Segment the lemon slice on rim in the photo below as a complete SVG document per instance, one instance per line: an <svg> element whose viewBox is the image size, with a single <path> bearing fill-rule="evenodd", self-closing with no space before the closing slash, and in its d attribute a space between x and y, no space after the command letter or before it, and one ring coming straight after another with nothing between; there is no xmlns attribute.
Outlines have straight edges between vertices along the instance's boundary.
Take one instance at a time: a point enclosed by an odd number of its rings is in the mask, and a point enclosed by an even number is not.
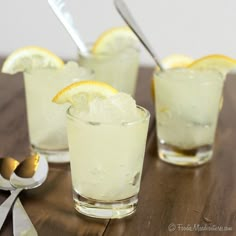
<svg viewBox="0 0 236 236"><path fill-rule="evenodd" d="M223 74L224 75L225 75L229 72L234 69L236 69L236 60L227 56L218 54L212 54L214 55L209 55L196 60L191 64L188 67L192 69L213 69L217 70ZM219 110L221 110L223 106L223 96L222 94L219 105Z"/></svg>
<svg viewBox="0 0 236 236"><path fill-rule="evenodd" d="M75 96L82 95L87 97L88 98L88 102L98 97L101 98L106 98L115 94L119 92L116 89L109 85L103 82L87 80L85 81L80 81L72 84L59 91L53 99L52 101L59 104L62 104L67 102L73 104L75 103L75 99L74 101Z"/></svg>
<svg viewBox="0 0 236 236"><path fill-rule="evenodd" d="M0 70L4 73L13 74L20 72L28 71L34 68L42 68L46 67L57 68L61 67L65 64L64 63L60 58L47 49L35 46L29 46L21 48L20 48L11 53L6 59L4 63L3 62L2 70Z"/></svg>
<svg viewBox="0 0 236 236"><path fill-rule="evenodd" d="M188 56L181 54L172 54L166 57L162 60L162 64L166 69L175 68L183 68L189 66L194 60L194 59Z"/></svg>
<svg viewBox="0 0 236 236"><path fill-rule="evenodd" d="M188 56L181 54L172 54L162 59L162 65L165 69L180 68L184 68L190 65L194 60L194 59ZM151 83L151 94L154 101L155 94L154 87L154 78L152 78ZM159 67L157 67L156 66L155 71L160 71Z"/></svg>
<svg viewBox="0 0 236 236"><path fill-rule="evenodd" d="M125 26L126 27L116 27L109 30L105 32L97 39L92 48L92 53L96 54L100 53L109 54L118 52L127 48L137 48L139 41L135 34L133 33L129 27Z"/></svg>
<svg viewBox="0 0 236 236"><path fill-rule="evenodd" d="M215 69L219 71L225 75L230 71L234 69L236 69L236 60L227 56L218 54L212 54L214 55L209 55L196 60L191 64L188 67L192 69Z"/></svg>

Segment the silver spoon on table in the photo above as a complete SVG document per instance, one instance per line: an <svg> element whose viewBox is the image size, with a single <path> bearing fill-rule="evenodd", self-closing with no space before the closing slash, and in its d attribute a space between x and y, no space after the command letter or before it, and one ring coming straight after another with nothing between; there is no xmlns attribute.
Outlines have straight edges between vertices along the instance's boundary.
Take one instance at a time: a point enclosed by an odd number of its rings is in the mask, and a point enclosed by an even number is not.
<svg viewBox="0 0 236 236"><path fill-rule="evenodd" d="M13 232L14 236L16 236L21 235L24 231L25 235L29 235L30 232L30 236L36 236L38 235L36 230L33 225L29 217L23 207L19 199L18 197L13 207ZM11 191L15 189L10 183L10 177L13 172L18 165L20 165L18 161L10 157L3 157L5 158L0 158L0 190Z"/></svg>
<svg viewBox="0 0 236 236"><path fill-rule="evenodd" d="M139 27L128 9L127 5L125 4L123 0L114 0L114 3L117 10L120 15L132 30L150 54L161 71L165 70L159 61L159 60L154 50L149 42Z"/></svg>
<svg viewBox="0 0 236 236"><path fill-rule="evenodd" d="M34 156L27 158L17 166L13 173L11 174L10 181L11 185L15 188L11 193L11 194L3 203L0 207L0 231L11 208L20 192L25 189L30 189L35 188L41 185L46 179L48 172L48 165L47 160L43 157L39 157L38 155L34 155Z"/></svg>

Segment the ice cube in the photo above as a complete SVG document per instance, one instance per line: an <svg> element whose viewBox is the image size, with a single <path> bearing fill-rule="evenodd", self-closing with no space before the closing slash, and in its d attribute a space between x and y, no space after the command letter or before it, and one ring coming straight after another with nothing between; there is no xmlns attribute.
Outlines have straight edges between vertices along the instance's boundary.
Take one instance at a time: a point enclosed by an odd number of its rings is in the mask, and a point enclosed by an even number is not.
<svg viewBox="0 0 236 236"><path fill-rule="evenodd" d="M121 118L123 122L133 121L133 120L137 119L138 114L137 113L136 103L134 99L129 95L125 93L120 92L110 98L110 100L113 106L114 106L118 109L121 114Z"/></svg>
<svg viewBox="0 0 236 236"><path fill-rule="evenodd" d="M77 95L72 96L72 101L73 105L75 108L77 110L81 112L83 111L84 113L84 111L88 112L89 108L89 101L88 97L86 93L81 93L79 94L75 94Z"/></svg>
<svg viewBox="0 0 236 236"><path fill-rule="evenodd" d="M92 72L88 69L79 66L78 63L77 63L73 61L68 61L70 62L67 62L58 75L59 79L72 79L74 83L75 82L80 80L84 80L89 78L92 79Z"/></svg>
<svg viewBox="0 0 236 236"><path fill-rule="evenodd" d="M82 110L80 114L80 118L94 122L105 122L120 123L133 121L138 118L138 114L135 101L131 96L124 93L118 93L106 99L102 98L97 98L93 100L89 103L89 107L88 110L84 109Z"/></svg>

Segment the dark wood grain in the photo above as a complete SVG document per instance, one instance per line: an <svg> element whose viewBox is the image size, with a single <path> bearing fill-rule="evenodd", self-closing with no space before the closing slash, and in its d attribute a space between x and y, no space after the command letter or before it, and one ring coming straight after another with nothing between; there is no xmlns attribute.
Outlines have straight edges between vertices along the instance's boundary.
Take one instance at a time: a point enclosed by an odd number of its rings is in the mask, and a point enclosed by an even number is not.
<svg viewBox="0 0 236 236"><path fill-rule="evenodd" d="M140 192L137 212L133 216L119 220L96 220L80 215L73 209L71 180L69 164L59 165L51 165L48 177L45 183L37 189L25 191L21 195L21 200L40 236L102 235L109 236L129 236L202 235L236 235L236 154L234 150L236 146L236 95L235 91L236 85L236 76L230 76L225 84L224 95L224 106L219 119L213 160L204 166L196 168L183 168L169 165L160 161L157 156L157 151L154 110L150 86L151 82L152 68L142 68L140 72L136 96L137 103L147 108L151 112L151 117ZM25 105L24 87L21 73L13 76L0 74L0 156L12 155L20 160L28 154L29 146ZM231 231L225 232L205 230L201 232L194 231L194 225L206 226L232 227ZM7 236L12 236L12 224L10 214L0 235ZM10 193L0 191L0 203L4 200ZM169 228L171 223L176 225L176 230L171 232L172 228ZM188 226L193 228L192 232L188 230Z"/></svg>

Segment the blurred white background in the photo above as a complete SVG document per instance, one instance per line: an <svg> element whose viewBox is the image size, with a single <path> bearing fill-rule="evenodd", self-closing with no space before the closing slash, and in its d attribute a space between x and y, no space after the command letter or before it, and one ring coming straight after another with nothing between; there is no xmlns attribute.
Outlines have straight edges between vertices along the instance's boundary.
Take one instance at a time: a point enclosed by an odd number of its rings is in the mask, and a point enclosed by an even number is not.
<svg viewBox="0 0 236 236"><path fill-rule="evenodd" d="M125 0L128 6L149 40L151 42L159 56L161 58L173 53L179 53L188 55L197 58L207 54L218 53L224 54L236 58L236 0L180 0L176 1L170 0L148 0L143 1L131 0ZM71 39L48 5L47 0L9 0L5 1L1 1L0 14L0 55L5 56L17 48L28 45L36 45L48 48L58 55L64 58L76 58L76 47ZM76 24L84 40L88 42L94 41L101 32L111 27L125 24L116 11L113 5L113 0L67 0L66 2L73 15ZM149 55L142 47L141 60L142 64L154 65Z"/></svg>

